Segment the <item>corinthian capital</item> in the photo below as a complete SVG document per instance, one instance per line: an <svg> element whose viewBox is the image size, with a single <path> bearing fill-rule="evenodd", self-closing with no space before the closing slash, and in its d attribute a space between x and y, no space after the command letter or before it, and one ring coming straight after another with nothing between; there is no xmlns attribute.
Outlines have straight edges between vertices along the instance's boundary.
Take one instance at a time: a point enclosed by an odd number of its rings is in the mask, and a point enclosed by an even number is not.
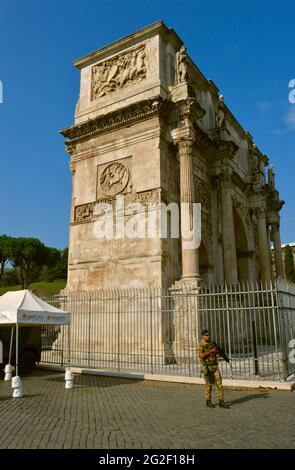
<svg viewBox="0 0 295 470"><path fill-rule="evenodd" d="M177 102L177 108L181 119L184 120L189 119L192 121L197 121L197 120L202 118L206 112L200 105L196 98L189 97L186 99L184 99Z"/></svg>
<svg viewBox="0 0 295 470"><path fill-rule="evenodd" d="M187 155L192 153L193 148L195 139L194 137L194 133L193 129L189 126L186 126L186 127L174 129L171 133L172 139L173 139L173 143L177 146L180 157L182 155Z"/></svg>
<svg viewBox="0 0 295 470"><path fill-rule="evenodd" d="M178 149L180 157L182 155L184 155L191 154L193 149L194 142L193 139L184 139L178 141Z"/></svg>

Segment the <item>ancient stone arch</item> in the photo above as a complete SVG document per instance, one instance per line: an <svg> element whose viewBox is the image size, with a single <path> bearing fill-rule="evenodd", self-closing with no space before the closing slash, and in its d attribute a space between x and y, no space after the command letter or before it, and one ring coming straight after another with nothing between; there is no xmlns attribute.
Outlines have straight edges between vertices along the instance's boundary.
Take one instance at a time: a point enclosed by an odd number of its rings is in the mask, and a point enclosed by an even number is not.
<svg viewBox="0 0 295 470"><path fill-rule="evenodd" d="M82 289L160 285L169 286L177 282L197 283L201 278L207 282L236 284L240 281L271 281L271 270L268 226L272 227L275 256L276 274L283 275L283 264L281 252L279 212L283 205L275 186L275 176L271 166L266 184L265 169L269 163L268 157L258 149L248 131L244 130L229 109L217 86L200 72L187 53L183 42L175 32L160 21L76 61L75 65L81 72L81 80L79 104L76 109L74 125L62 130L71 159L72 184L73 190L70 228L68 289ZM188 206L191 226L194 203L202 203L202 245L189 248L180 229L178 238L151 236L146 230L144 236L130 237L125 230L125 225L130 219L129 205L141 206L139 215L155 204L154 214L157 222L162 223L161 204L178 203L180 220L184 220ZM96 227L104 216L96 207L104 203L121 213L113 225L116 236L110 238L99 236ZM123 209L117 199L125 200Z"/></svg>

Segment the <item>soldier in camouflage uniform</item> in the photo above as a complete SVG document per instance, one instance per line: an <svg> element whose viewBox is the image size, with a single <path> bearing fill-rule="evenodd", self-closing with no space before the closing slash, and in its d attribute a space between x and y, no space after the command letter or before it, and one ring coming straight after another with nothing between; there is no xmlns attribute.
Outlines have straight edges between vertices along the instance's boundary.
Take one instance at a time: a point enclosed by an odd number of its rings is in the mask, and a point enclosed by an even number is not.
<svg viewBox="0 0 295 470"><path fill-rule="evenodd" d="M208 329L204 329L202 332L202 340L198 344L197 349L200 360L205 381L205 390L206 406L212 408L216 407L214 406L211 401L212 385L215 384L216 389L217 397L219 401L219 407L224 408L229 408L229 406L224 403L224 395L222 383L222 378L220 372L218 368L217 353L216 347L211 344Z"/></svg>

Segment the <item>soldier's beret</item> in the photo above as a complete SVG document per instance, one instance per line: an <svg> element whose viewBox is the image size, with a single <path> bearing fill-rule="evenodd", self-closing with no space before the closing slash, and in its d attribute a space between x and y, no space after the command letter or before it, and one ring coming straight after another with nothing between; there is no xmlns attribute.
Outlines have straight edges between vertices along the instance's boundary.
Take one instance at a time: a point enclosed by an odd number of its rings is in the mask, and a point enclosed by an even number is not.
<svg viewBox="0 0 295 470"><path fill-rule="evenodd" d="M203 335L208 334L209 334L209 332L207 328L203 329L201 334Z"/></svg>

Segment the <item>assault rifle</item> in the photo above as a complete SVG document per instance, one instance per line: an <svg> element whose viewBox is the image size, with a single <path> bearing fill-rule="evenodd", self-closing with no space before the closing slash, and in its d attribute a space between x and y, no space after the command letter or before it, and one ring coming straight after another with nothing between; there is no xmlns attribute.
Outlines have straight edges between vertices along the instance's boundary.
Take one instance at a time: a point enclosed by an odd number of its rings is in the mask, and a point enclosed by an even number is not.
<svg viewBox="0 0 295 470"><path fill-rule="evenodd" d="M217 354L220 356L232 367L230 363L230 360L223 347L222 347L215 342L212 342L211 345L217 350Z"/></svg>
<svg viewBox="0 0 295 470"><path fill-rule="evenodd" d="M211 346L216 349L217 354L220 356L230 365L232 371L232 364L231 366L230 360L223 347L222 347L215 342L214 341L210 343L210 347ZM203 365L201 370L200 377L203 372L204 376L204 379L206 380L210 379L209 380L212 384L214 381L214 377L213 375L209 373L209 370L207 365Z"/></svg>

